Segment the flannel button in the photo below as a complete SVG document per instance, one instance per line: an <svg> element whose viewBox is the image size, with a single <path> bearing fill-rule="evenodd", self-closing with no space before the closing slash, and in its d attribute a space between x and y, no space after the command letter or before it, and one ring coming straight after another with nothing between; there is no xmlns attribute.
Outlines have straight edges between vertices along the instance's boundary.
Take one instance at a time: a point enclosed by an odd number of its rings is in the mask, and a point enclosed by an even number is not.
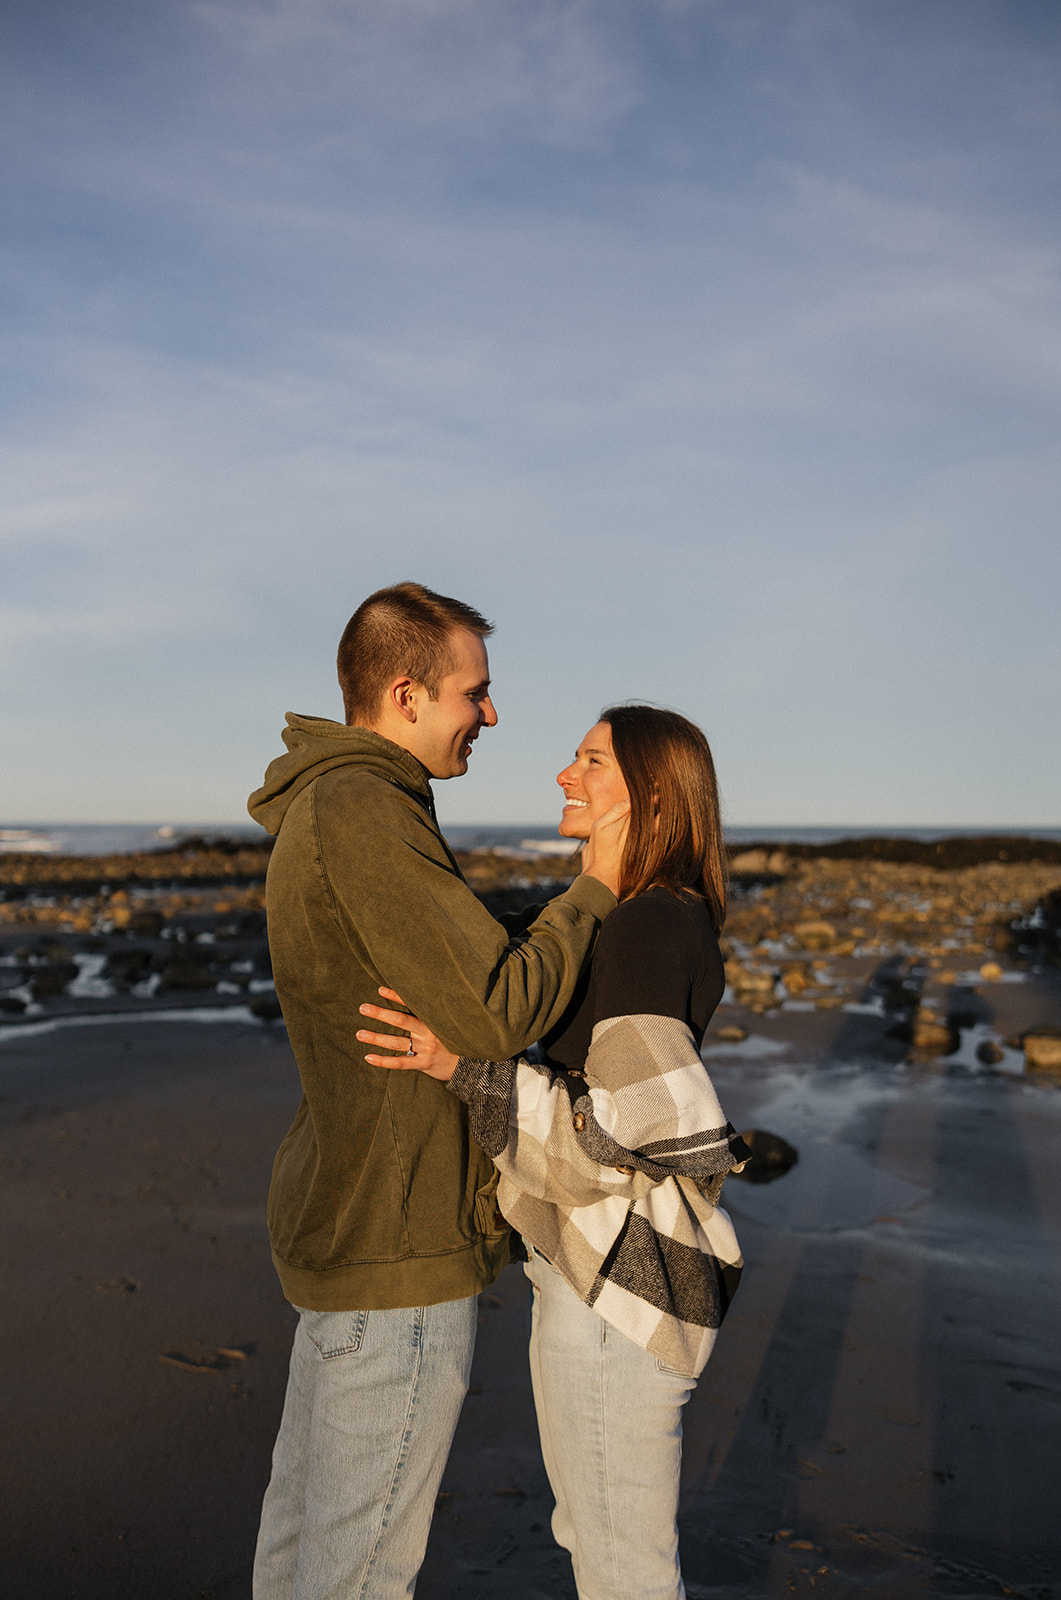
<svg viewBox="0 0 1061 1600"><path fill-rule="evenodd" d="M575 1131L580 1132L585 1128L585 1115L580 1112L576 1112L572 1118L572 1125Z"/></svg>
<svg viewBox="0 0 1061 1600"><path fill-rule="evenodd" d="M622 1165L617 1164L615 1168L616 1171L626 1176L632 1176L635 1170L634 1166Z"/></svg>

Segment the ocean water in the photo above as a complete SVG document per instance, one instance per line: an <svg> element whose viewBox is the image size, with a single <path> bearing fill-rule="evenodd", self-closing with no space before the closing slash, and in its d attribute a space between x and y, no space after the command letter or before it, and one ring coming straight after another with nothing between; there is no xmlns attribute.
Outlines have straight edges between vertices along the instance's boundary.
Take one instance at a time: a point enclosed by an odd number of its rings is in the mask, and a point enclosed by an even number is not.
<svg viewBox="0 0 1061 1600"><path fill-rule="evenodd" d="M25 852L44 855L102 855L172 848L186 838L224 839L252 845L268 837L258 825L249 823L178 825L164 824L0 824L0 853ZM725 829L728 842L735 846L756 842L826 844L842 839L883 836L925 841L998 834L1056 841L1061 840L1061 829L984 828L919 828L766 825L750 827L732 826ZM447 826L444 830L451 845L462 850L490 849L529 855L567 852L576 846L558 836L555 822L532 822L516 824L471 824Z"/></svg>

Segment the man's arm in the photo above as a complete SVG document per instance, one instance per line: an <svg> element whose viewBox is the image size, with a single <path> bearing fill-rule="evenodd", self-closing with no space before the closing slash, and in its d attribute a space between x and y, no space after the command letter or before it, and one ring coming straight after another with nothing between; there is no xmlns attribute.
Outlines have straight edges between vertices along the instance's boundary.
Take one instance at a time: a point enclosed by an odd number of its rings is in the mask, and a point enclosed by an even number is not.
<svg viewBox="0 0 1061 1600"><path fill-rule="evenodd" d="M513 942L454 871L444 842L424 809L403 791L372 775L346 772L320 780L314 796L314 820L319 846L319 862L335 912L360 959L381 983L397 990L446 1045L459 1053L497 1060L520 1052L561 1017L602 921L617 904L613 893L595 878L582 874L566 892L549 903L519 940Z"/></svg>

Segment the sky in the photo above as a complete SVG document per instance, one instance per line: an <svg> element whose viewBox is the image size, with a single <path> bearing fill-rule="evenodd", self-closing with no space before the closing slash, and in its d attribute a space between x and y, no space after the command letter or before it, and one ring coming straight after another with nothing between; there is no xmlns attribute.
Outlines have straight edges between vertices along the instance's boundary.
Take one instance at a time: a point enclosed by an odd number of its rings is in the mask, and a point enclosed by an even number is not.
<svg viewBox="0 0 1061 1600"><path fill-rule="evenodd" d="M542 822L559 817L555 776L604 704L632 698L677 707L708 732L730 824L1057 827L1061 822L1059 594L1061 474L1061 9L1051 0L144 0L0 0L0 821L237 821L279 743L286 710L342 719L333 656L347 617L374 588L408 578L471 602L497 625L489 650L499 724L477 742L469 775L436 788L444 822Z"/></svg>

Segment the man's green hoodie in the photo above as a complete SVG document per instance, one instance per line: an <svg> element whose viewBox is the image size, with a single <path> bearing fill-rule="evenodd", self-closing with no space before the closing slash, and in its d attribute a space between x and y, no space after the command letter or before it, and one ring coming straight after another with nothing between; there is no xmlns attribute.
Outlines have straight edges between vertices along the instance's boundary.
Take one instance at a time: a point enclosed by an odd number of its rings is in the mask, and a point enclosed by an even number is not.
<svg viewBox="0 0 1061 1600"><path fill-rule="evenodd" d="M496 1172L469 1135L466 1108L439 1083L420 1073L369 1067L356 1036L361 1002L379 1003L378 986L391 986L453 1051L484 1059L507 1059L549 1030L566 1007L601 922L617 902L605 885L585 875L545 908L526 933L513 941L469 890L438 827L426 771L411 754L369 730L289 713L283 737L288 753L273 761L247 809L276 839L266 880L269 936L276 986L303 1084L303 1100L274 1164L268 1214L274 1259L286 1297L299 1306L318 1311L404 1307L462 1298L487 1286L508 1261L508 1236L495 1204Z"/></svg>

